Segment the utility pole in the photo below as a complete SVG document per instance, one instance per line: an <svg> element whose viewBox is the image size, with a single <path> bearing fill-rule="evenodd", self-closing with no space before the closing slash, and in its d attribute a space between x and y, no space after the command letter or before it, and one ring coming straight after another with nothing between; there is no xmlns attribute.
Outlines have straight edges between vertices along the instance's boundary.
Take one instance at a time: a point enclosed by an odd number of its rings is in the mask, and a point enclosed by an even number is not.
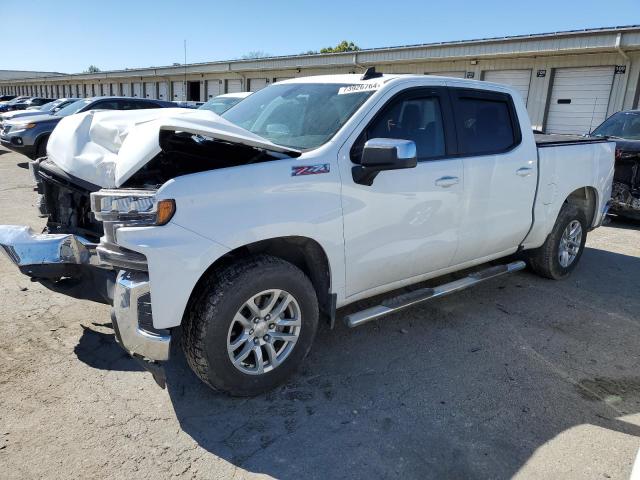
<svg viewBox="0 0 640 480"><path fill-rule="evenodd" d="M183 93L183 101L186 101L187 95L187 43L185 38L184 40L184 72Z"/></svg>

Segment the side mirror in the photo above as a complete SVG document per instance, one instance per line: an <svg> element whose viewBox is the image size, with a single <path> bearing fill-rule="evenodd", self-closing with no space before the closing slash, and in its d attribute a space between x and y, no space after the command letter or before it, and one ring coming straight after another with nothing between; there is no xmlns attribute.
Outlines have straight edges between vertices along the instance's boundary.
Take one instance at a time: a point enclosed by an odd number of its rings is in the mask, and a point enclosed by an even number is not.
<svg viewBox="0 0 640 480"><path fill-rule="evenodd" d="M397 139L381 138L376 138L367 141L363 148L360 164L352 168L352 175L355 183L363 185L371 186L375 178L381 171L403 169L416 167L417 163L417 159L416 146L414 141Z"/></svg>

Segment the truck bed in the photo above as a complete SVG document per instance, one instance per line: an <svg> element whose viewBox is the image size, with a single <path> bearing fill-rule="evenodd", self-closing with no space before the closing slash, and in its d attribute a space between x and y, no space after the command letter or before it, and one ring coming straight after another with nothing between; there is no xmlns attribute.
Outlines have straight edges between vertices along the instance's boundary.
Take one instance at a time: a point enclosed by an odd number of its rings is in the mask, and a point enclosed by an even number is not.
<svg viewBox="0 0 640 480"><path fill-rule="evenodd" d="M535 140L538 147L543 147L563 145L586 144L607 142L607 138L590 137L586 137L578 135L545 134L534 134Z"/></svg>

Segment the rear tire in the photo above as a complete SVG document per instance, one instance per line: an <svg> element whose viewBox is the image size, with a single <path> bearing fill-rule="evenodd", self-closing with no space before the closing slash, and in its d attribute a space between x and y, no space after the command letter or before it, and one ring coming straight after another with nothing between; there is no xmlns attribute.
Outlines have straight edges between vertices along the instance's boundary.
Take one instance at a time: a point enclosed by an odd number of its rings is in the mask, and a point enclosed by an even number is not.
<svg viewBox="0 0 640 480"><path fill-rule="evenodd" d="M309 352L317 331L319 311L315 290L307 276L294 265L276 257L260 255L242 260L213 272L204 280L191 300L183 321L182 347L190 367L200 379L214 389L236 396L251 396L271 390L288 379L294 372Z"/></svg>
<svg viewBox="0 0 640 480"><path fill-rule="evenodd" d="M565 278L571 273L578 263L583 252L587 236L587 220L584 212L573 205L565 203L561 209L553 229L542 246L529 254L529 264L533 271L539 275L548 278L557 280Z"/></svg>

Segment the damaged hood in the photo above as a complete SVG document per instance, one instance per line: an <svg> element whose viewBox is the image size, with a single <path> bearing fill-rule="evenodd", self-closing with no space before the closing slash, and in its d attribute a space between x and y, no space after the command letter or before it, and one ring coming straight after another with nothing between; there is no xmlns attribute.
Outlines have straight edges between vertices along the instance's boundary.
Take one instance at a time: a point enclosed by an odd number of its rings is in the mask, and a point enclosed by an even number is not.
<svg viewBox="0 0 640 480"><path fill-rule="evenodd" d="M71 115L62 119L49 138L47 152L48 158L69 174L104 188L118 188L148 162L161 152L159 141L161 130L186 132L274 152L299 154L299 151L277 145L222 118L211 111L176 108L121 111L92 111Z"/></svg>

